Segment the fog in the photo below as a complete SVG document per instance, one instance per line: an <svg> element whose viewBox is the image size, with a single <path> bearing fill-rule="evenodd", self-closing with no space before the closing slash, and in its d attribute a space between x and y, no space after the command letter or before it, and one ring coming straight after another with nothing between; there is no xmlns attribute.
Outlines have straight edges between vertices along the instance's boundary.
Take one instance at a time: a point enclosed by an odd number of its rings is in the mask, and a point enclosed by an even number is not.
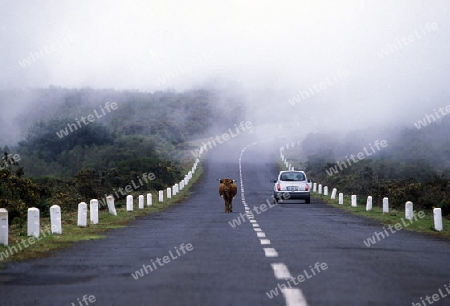
<svg viewBox="0 0 450 306"><path fill-rule="evenodd" d="M199 1L109 1L103 0L85 1L47 0L37 1L0 1L0 64L0 90L31 88L47 88L51 85L69 88L129 89L150 92L169 90L182 91L194 88L217 88L232 96L239 94L249 110L248 117L255 122L272 124L292 122L309 131L334 131L393 125L413 127L414 123L435 109L449 104L448 73L450 67L449 46L450 4L446 1L323 1ZM26 110L32 97L20 96L0 101L2 107L1 120L7 125L9 119Z"/></svg>

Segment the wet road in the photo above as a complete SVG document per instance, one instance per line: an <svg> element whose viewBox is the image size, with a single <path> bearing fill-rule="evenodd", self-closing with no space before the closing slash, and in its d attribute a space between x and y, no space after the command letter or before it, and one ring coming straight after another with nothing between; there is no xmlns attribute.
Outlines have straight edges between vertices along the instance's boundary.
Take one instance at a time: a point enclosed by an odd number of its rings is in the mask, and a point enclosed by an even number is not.
<svg viewBox="0 0 450 306"><path fill-rule="evenodd" d="M450 256L450 243L423 235L400 231L368 247L362 242L383 229L378 223L348 214L312 199L312 204L291 204L269 205L272 185L268 180L275 178L278 147L255 144L246 147L252 141L243 137L225 143L211 151L203 162L205 174L193 189L193 195L186 201L159 214L154 214L138 219L128 227L111 231L106 239L78 243L69 249L54 253L53 257L9 264L7 269L0 271L0 305L224 305L410 305L421 302L420 298L442 293L450 282L448 263ZM234 202L234 212L227 215L217 191L218 183L215 179L227 177L237 179L239 190ZM450 295L441 298L435 305L450 305ZM246 208L253 216L251 223L246 216ZM233 219L246 220L241 224L233 223ZM287 276L297 278L288 282Z"/></svg>

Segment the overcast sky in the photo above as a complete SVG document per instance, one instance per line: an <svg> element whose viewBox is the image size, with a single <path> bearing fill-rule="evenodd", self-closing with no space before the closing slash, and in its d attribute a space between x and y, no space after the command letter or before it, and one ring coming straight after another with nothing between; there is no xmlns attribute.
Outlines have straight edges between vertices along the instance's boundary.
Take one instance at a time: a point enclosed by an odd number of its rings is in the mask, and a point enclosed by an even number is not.
<svg viewBox="0 0 450 306"><path fill-rule="evenodd" d="M334 124L342 118L342 125L351 125L352 120L358 123L379 124L395 122L413 125L416 120L438 107L450 104L449 84L450 58L450 1L394 1L328 0L227 1L203 0L188 1L162 0L123 1L89 0L78 1L56 0L28 1L22 0L0 0L0 89L57 86L72 88L88 87L97 88L135 89L146 91L171 89L182 90L214 84L234 84L248 93L248 102L255 106L301 116L311 114ZM309 90L310 97L305 96L292 105L288 101L298 94Z"/></svg>

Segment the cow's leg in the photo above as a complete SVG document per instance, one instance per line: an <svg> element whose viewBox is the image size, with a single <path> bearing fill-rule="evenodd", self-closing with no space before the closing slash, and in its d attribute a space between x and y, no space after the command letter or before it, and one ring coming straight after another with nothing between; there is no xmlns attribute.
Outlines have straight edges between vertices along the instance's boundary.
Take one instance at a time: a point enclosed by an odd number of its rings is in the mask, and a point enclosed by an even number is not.
<svg viewBox="0 0 450 306"><path fill-rule="evenodd" d="M229 205L229 211L232 212L232 200L230 200Z"/></svg>

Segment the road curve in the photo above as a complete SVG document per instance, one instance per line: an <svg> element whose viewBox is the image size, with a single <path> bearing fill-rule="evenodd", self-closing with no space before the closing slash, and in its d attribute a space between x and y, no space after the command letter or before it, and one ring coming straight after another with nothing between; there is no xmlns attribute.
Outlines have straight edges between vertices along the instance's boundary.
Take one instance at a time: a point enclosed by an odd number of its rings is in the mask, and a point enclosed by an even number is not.
<svg viewBox="0 0 450 306"><path fill-rule="evenodd" d="M369 247L362 242L383 228L378 223L354 216L313 200L311 204L282 204L269 206L266 200L270 199L272 185L269 180L275 178L278 147L254 142L243 134L222 144L209 152L204 162L205 173L188 200L163 212L140 218L128 227L110 231L106 239L78 243L66 250L55 252L52 257L8 264L7 269L0 271L0 289L1 305L167 305L410 305L436 293L450 283L450 273L447 268L450 251L450 243L429 236L402 231L397 232ZM234 202L234 212L226 214L217 190L218 184L216 178L229 177L237 179L239 190ZM450 295L440 298L438 305L450 304ZM233 219L245 220L243 224L231 226ZM258 209L263 203L268 207L264 212ZM295 277L297 281L288 281L287 277ZM143 269L140 276L134 272ZM268 296L272 289L273 297Z"/></svg>

